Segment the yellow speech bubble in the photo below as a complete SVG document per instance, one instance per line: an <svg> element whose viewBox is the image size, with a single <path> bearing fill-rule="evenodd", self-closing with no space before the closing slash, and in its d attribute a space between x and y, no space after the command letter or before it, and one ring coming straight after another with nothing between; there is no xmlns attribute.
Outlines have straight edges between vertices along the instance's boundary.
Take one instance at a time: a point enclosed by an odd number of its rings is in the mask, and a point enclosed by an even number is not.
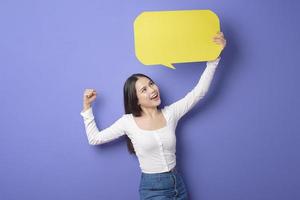
<svg viewBox="0 0 300 200"><path fill-rule="evenodd" d="M154 65L161 64L171 68L175 69L172 63L197 62L214 60L219 56L222 49L221 46L213 42L213 38L220 30L220 25L218 16L213 12L209 10L181 10L179 11L165 11L143 12L135 19L134 24L135 54L140 62L146 65Z"/></svg>

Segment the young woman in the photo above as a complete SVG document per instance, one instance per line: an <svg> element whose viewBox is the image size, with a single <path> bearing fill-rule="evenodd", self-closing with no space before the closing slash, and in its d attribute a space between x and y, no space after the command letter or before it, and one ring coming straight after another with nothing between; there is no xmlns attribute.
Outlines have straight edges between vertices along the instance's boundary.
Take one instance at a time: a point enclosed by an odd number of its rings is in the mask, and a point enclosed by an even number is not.
<svg viewBox="0 0 300 200"><path fill-rule="evenodd" d="M91 104L96 98L97 92L93 89L85 89L83 99L83 109L80 113L84 120L85 128L89 144L96 145L106 143L125 135L129 152L136 155L139 161L141 170L142 170L139 191L141 200L148 199L154 200L170 199L187 200L188 196L185 184L181 175L175 167L176 165L176 137L175 130L179 119L191 109L198 101L204 97L209 88L220 59L220 57L215 60L207 62L207 66L196 86L183 98L159 110L159 106L161 102L159 89L152 79L143 74L134 74L127 79L124 85L124 98L125 114L110 126L100 132L94 120ZM214 42L222 46L222 50L226 45L226 41L221 31L213 38Z"/></svg>

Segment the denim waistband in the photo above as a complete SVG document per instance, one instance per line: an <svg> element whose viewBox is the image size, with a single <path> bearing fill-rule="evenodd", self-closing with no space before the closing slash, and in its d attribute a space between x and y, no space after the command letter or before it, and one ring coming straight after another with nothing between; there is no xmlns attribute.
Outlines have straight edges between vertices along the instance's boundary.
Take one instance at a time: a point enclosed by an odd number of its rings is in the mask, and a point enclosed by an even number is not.
<svg viewBox="0 0 300 200"><path fill-rule="evenodd" d="M171 174L177 174L178 172L175 166L174 168L169 171L165 172L157 173L146 173L142 172L142 176L149 178L152 177L158 177L158 176L160 177L165 176L169 176Z"/></svg>

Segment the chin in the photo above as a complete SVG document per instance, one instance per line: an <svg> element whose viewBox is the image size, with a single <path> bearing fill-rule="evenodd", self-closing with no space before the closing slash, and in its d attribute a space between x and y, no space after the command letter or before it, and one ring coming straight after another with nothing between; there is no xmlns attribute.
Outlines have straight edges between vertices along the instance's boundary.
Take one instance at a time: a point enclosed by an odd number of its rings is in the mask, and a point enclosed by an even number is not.
<svg viewBox="0 0 300 200"><path fill-rule="evenodd" d="M161 104L161 100L160 100L156 103L156 107L160 105Z"/></svg>

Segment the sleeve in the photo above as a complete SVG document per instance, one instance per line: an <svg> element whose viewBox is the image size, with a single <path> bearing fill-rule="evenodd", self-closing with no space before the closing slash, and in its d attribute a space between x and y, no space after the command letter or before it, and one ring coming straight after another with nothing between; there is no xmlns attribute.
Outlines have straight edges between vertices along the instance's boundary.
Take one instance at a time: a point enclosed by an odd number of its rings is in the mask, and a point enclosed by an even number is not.
<svg viewBox="0 0 300 200"><path fill-rule="evenodd" d="M206 68L202 74L197 84L186 96L170 105L166 107L171 116L177 121L193 107L194 107L197 102L204 97L208 90L210 86L216 69L220 60L220 57L216 59L217 60L207 62L207 64Z"/></svg>
<svg viewBox="0 0 300 200"><path fill-rule="evenodd" d="M85 111L82 111L80 114L83 118L86 132L89 144L92 145L104 144L120 137L125 134L124 123L124 116L120 118L107 128L101 131L99 131L95 122L94 117L91 106L90 108Z"/></svg>

